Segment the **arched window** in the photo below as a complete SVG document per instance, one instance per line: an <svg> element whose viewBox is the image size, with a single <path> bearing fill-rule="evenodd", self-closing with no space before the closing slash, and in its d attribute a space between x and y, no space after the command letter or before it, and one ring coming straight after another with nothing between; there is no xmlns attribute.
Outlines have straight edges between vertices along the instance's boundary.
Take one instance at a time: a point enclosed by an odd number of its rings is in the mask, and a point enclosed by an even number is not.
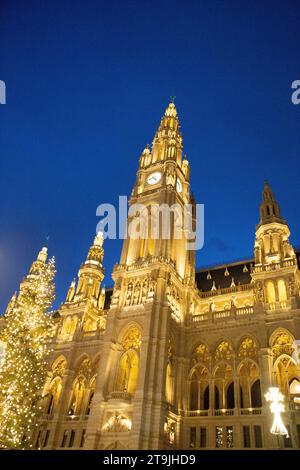
<svg viewBox="0 0 300 470"><path fill-rule="evenodd" d="M90 414L91 408L92 403L95 391L96 382L95 378L93 378L90 385L90 389L87 403L86 410L85 414L88 415Z"/></svg>
<svg viewBox="0 0 300 470"><path fill-rule="evenodd" d="M47 379L43 389L44 405L45 412L48 414L52 414L54 412L57 405L60 399L62 388L62 379L65 372L66 367L67 363L64 356L59 356L53 363Z"/></svg>
<svg viewBox="0 0 300 470"><path fill-rule="evenodd" d="M232 382L228 385L226 395L226 404L227 409L233 409L235 406L234 388L234 383Z"/></svg>
<svg viewBox="0 0 300 470"><path fill-rule="evenodd" d="M130 350L124 354L121 359L119 369L118 390L127 392L131 394L135 394L137 383L138 369L139 359L137 354L134 350Z"/></svg>
<svg viewBox="0 0 300 470"><path fill-rule="evenodd" d="M166 397L166 401L171 404L172 404L173 400L173 375L172 366L170 362L168 362L166 370L166 391L165 393Z"/></svg>
<svg viewBox="0 0 300 470"><path fill-rule="evenodd" d="M278 293L280 305L281 308L286 308L287 296L286 286L284 280L280 279L278 282Z"/></svg>
<svg viewBox="0 0 300 470"><path fill-rule="evenodd" d="M220 409L220 400L218 387L215 385L214 401L215 403L215 409Z"/></svg>
<svg viewBox="0 0 300 470"><path fill-rule="evenodd" d="M240 393L240 408L244 408L244 396L242 387L240 385L239 389Z"/></svg>
<svg viewBox="0 0 300 470"><path fill-rule="evenodd" d="M132 326L127 332L124 337L122 343L122 347L124 352L121 357L119 362L117 375L116 382L116 390L126 392L131 394L135 393L137 385L138 372L139 364L139 352L141 341L141 332L137 326Z"/></svg>
<svg viewBox="0 0 300 470"><path fill-rule="evenodd" d="M70 415L78 415L81 413L82 403L86 388L86 382L84 378L82 377L78 377L74 382L73 384L70 401L68 413Z"/></svg>
<svg viewBox="0 0 300 470"><path fill-rule="evenodd" d="M252 384L251 391L251 406L254 408L261 408L262 405L261 392L260 380L258 379Z"/></svg>
<svg viewBox="0 0 300 470"><path fill-rule="evenodd" d="M267 293L267 297L269 306L269 309L274 310L276 307L276 294L274 285L272 281L268 281L266 284Z"/></svg>
<svg viewBox="0 0 300 470"><path fill-rule="evenodd" d="M215 369L214 378L214 382L217 387L219 392L218 403L218 407L215 400L215 409L226 409L228 404L227 395L227 391L233 381L233 369L231 365L225 362L221 362ZM229 393L230 395L230 390Z"/></svg>
<svg viewBox="0 0 300 470"><path fill-rule="evenodd" d="M238 377L240 388L240 407L245 408L260 407L261 405L257 406L253 404L252 399L252 391L251 387L257 380L259 384L259 379L260 375L259 372L259 368L256 362L250 359L245 358L241 363L238 370ZM257 389L256 390L257 385L256 385L253 393L256 393Z"/></svg>
<svg viewBox="0 0 300 470"><path fill-rule="evenodd" d="M195 370L194 372L191 379L190 386L190 410L198 410L199 408L199 385L197 373Z"/></svg>
<svg viewBox="0 0 300 470"><path fill-rule="evenodd" d="M62 387L62 381L60 377L56 377L50 385L49 390L49 397L47 409L47 414L52 414L54 411L59 401L61 393Z"/></svg>
<svg viewBox="0 0 300 470"><path fill-rule="evenodd" d="M205 389L203 396L203 408L204 410L208 410L209 408L209 384Z"/></svg>
<svg viewBox="0 0 300 470"><path fill-rule="evenodd" d="M300 395L300 382L299 380L294 378L290 382L290 394L293 395Z"/></svg>

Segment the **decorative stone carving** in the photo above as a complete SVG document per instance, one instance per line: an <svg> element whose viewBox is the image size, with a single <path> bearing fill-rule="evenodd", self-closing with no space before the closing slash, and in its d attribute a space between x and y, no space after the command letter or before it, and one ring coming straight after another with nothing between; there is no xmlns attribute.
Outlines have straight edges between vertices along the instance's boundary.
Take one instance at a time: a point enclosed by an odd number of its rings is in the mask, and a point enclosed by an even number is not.
<svg viewBox="0 0 300 470"><path fill-rule="evenodd" d="M168 303L172 311L172 315L173 317L176 321L180 321L182 316L181 313L182 313L181 308L181 295L179 292L178 288L169 281L167 288L167 293L166 291Z"/></svg>
<svg viewBox="0 0 300 470"><path fill-rule="evenodd" d="M255 302L258 303L263 303L264 301L264 291L263 284L261 281L257 281L254 285L254 294Z"/></svg>
<svg viewBox="0 0 300 470"><path fill-rule="evenodd" d="M82 375L88 379L90 378L91 374L91 364L89 359L87 358L82 361L78 369L78 374L76 375Z"/></svg>
<svg viewBox="0 0 300 470"><path fill-rule="evenodd" d="M240 345L238 353L238 357L241 359L248 357L253 358L257 357L258 350L256 342L251 338L249 337L245 337L247 338L244 338Z"/></svg>
<svg viewBox="0 0 300 470"><path fill-rule="evenodd" d="M173 444L175 440L176 428L176 423L172 420L170 418L166 418L164 426L164 430L166 439L170 444Z"/></svg>
<svg viewBox="0 0 300 470"><path fill-rule="evenodd" d="M166 175L166 184L174 187L176 179L176 175L175 170L173 167L169 167L167 170Z"/></svg>
<svg viewBox="0 0 300 470"><path fill-rule="evenodd" d="M200 362L201 363L208 363L210 358L210 356L208 348L205 344L201 343L195 348L193 352L191 361L192 365L193 366Z"/></svg>
<svg viewBox="0 0 300 470"><path fill-rule="evenodd" d="M150 277L146 277L141 282L140 280L130 281L127 286L125 297L125 306L137 305L145 303L147 299L152 298L154 294L156 282Z"/></svg>
<svg viewBox="0 0 300 470"><path fill-rule="evenodd" d="M293 355L295 348L294 340L290 334L283 332L279 334L278 334L274 340L273 342L272 349L274 359L275 359L281 355L284 354L291 356Z"/></svg>
<svg viewBox="0 0 300 470"><path fill-rule="evenodd" d="M289 278L288 287L290 297L296 296L297 294L297 287L294 276L290 276Z"/></svg>
<svg viewBox="0 0 300 470"><path fill-rule="evenodd" d="M140 330L136 327L132 327L127 333L124 338L122 344L123 348L125 351L129 349L134 349L138 350L140 348L141 342L141 334Z"/></svg>
<svg viewBox="0 0 300 470"><path fill-rule="evenodd" d="M217 362L222 360L231 361L233 358L233 348L230 342L228 341L223 341L217 346L215 354L215 359Z"/></svg>
<svg viewBox="0 0 300 470"><path fill-rule="evenodd" d="M122 415L120 411L117 411L113 414L112 414L104 426L104 430L108 432L120 432L129 431L131 428L131 421L124 415Z"/></svg>

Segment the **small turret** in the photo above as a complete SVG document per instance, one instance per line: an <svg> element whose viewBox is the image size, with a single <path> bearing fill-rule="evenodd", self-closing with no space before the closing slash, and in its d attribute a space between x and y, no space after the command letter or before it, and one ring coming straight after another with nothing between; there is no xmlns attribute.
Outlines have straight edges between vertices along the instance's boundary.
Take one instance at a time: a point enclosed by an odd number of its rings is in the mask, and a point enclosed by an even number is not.
<svg viewBox="0 0 300 470"><path fill-rule="evenodd" d="M67 302L72 302L74 298L75 294L76 286L76 279L74 278L71 283L67 294L66 301Z"/></svg>
<svg viewBox="0 0 300 470"><path fill-rule="evenodd" d="M286 223L281 217L280 208L278 202L275 200L273 192L269 184L265 181L262 195L263 199L260 208L260 221L259 225L275 222L286 224Z"/></svg>
<svg viewBox="0 0 300 470"><path fill-rule="evenodd" d="M103 242L103 232L98 232L94 239L93 245L89 249L86 260L81 266L78 273L78 284L73 296L73 288L75 291L75 285L74 280L69 289L67 299L72 298L72 300L66 300L69 301L76 301L88 299L93 299L96 304L99 295L101 283L104 277L104 269L102 264L104 255Z"/></svg>

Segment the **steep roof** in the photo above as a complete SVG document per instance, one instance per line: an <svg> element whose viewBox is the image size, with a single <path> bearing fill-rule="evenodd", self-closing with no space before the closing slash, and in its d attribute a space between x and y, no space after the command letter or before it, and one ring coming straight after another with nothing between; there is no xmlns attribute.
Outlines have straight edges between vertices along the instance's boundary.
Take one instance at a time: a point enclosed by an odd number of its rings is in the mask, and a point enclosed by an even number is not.
<svg viewBox="0 0 300 470"><path fill-rule="evenodd" d="M196 275L196 282L198 289L204 292L211 291L214 282L216 288L229 288L233 280L236 286L250 283L251 279L251 267L254 263L254 259L248 259L235 262L230 262L226 264L218 265L197 270ZM295 249L299 270L300 268L300 249Z"/></svg>

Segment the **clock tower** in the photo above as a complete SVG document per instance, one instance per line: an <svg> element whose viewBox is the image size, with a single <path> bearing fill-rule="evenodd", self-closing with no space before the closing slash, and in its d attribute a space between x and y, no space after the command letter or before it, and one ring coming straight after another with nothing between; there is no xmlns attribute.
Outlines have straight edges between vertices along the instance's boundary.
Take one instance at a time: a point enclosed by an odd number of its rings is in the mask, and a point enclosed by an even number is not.
<svg viewBox="0 0 300 470"><path fill-rule="evenodd" d="M128 237L124 244L121 259L121 264L130 265L142 259L161 256L166 257L174 263L178 275L182 278L194 275L194 253L189 253L187 249L187 218L190 217L191 223L190 230L194 229L195 223L193 209L194 202L190 192L190 175L189 162L183 154L183 142L176 108L172 101L167 108L154 137L152 149L147 145L140 157L136 181L131 196L129 214L129 224L136 214L143 216L144 224L139 236L132 239Z"/></svg>
<svg viewBox="0 0 300 470"><path fill-rule="evenodd" d="M156 449L165 447L166 428L171 429L174 445L179 438L176 420L172 421L171 410L182 408L180 388L182 384L175 382L174 365L175 344L182 345L183 324L189 308L195 287L195 252L187 249L187 231L183 217L190 217L191 231L195 226L195 205L190 190L190 174L189 163L183 155L183 142L175 102L170 102L162 118L151 147L147 146L140 156L136 180L130 197L127 227L127 237L124 241L120 262L114 267L113 278L115 283L107 318L107 324L94 399L87 431L86 448L107 448Z"/></svg>

